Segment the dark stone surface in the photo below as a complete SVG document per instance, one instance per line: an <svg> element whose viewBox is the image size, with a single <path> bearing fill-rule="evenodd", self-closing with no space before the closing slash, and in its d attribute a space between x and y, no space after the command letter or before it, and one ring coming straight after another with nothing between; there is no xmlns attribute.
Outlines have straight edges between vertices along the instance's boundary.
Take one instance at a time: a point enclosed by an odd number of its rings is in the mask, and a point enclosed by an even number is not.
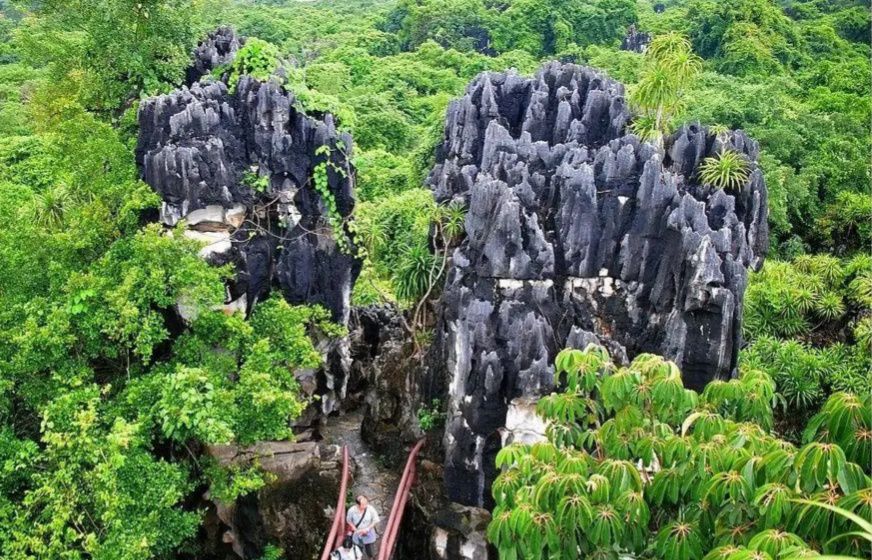
<svg viewBox="0 0 872 560"><path fill-rule="evenodd" d="M260 559L267 544L280 545L288 558L314 558L319 554L332 520L332 512L339 487L341 461L338 447L312 443L262 442L246 448L227 445L209 447L207 453L222 467L248 468L256 463L272 480L258 491L241 497L229 503L218 500L208 494L204 497L205 517L201 532L201 548L198 557L204 560Z"/></svg>
<svg viewBox="0 0 872 560"><path fill-rule="evenodd" d="M162 197L161 220L168 227L186 219L185 235L203 242L202 256L215 265L234 264L237 276L228 284L227 309L248 311L276 288L290 304L320 304L330 311L334 321L348 326L351 290L360 268L348 229L340 230L350 251L342 251L330 222L327 203L314 186L313 175L317 166L328 159L327 186L343 219L350 217L354 204L351 136L337 130L332 115L314 118L300 111L294 95L274 79L264 83L244 74L233 86L208 74L214 67L230 62L244 39L236 37L230 29L220 28L195 49L189 78L203 78L168 94L143 100L138 113L140 132L135 156L143 179ZM350 363L347 339L324 348L326 366L318 375L319 406L325 414L337 409L345 391Z"/></svg>
<svg viewBox="0 0 872 560"><path fill-rule="evenodd" d="M353 362L349 394L354 388L362 392L364 417L360 428L362 437L368 446L390 462L402 465L405 460L409 446L421 437L416 415L418 404L419 360L413 358L414 347L404 328L397 308L392 305L374 305L353 309L350 327L351 351Z"/></svg>
<svg viewBox="0 0 872 560"><path fill-rule="evenodd" d="M245 37L238 37L231 27L222 26L209 34L195 49L192 55L192 63L186 72L186 84L190 85L198 81L203 76L222 66L231 62L239 48L244 45Z"/></svg>
<svg viewBox="0 0 872 560"><path fill-rule="evenodd" d="M221 262L234 262L240 274L231 288L231 300L246 295L248 309L276 283L291 304L321 304L330 310L335 320L347 325L351 287L359 269L359 261L338 249L322 197L312 186L313 169L327 157L315 153L321 145L330 147L330 160L336 168L345 170L345 177L331 166L327 167L328 184L342 218L350 215L354 204L351 165L351 136L337 130L329 113L321 120L307 116L296 107L294 95L275 82L264 83L243 75L234 89L210 77L169 94L143 100L139 110L140 135L136 155L143 179L163 198L162 219L169 226L199 209L245 207L245 219L241 226L225 228L231 239L231 249L209 258ZM206 51L205 60L233 53L203 44L197 50L197 65L207 65L199 59L201 49ZM262 190L245 183L246 175L263 177L268 185ZM218 35L226 43L237 44L223 35Z"/></svg>
<svg viewBox="0 0 872 560"><path fill-rule="evenodd" d="M431 374L424 384L425 398L447 395L449 406L445 435L445 482L450 499L469 505L487 505L509 400L552 390L554 357L563 346L599 340L621 361L646 351L663 355L679 364L687 386L700 388L709 380L732 375L741 341L741 310L748 269L761 266L768 244L767 193L756 162L758 146L740 130L718 137L698 125L685 126L658 148L624 132L630 117L622 85L588 68L554 62L544 66L532 80L510 73L484 73L448 108L444 141L428 181L439 201L461 200L467 205L466 238L455 252L440 305L440 316L429 361ZM699 184L696 175L699 162L726 146L747 155L752 173L742 189L727 192Z"/></svg>
<svg viewBox="0 0 872 560"><path fill-rule="evenodd" d="M635 25L631 25L628 29L627 33L622 41L621 48L623 50L640 53L644 52L651 40L651 33L641 32L636 29Z"/></svg>

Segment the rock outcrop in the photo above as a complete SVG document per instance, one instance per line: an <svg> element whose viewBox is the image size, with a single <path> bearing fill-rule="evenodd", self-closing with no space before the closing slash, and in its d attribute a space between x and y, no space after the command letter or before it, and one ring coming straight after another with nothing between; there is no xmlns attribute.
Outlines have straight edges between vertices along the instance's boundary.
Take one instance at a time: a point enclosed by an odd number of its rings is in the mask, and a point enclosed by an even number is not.
<svg viewBox="0 0 872 560"><path fill-rule="evenodd" d="M169 94L143 100L138 113L140 132L136 155L143 179L162 197L161 222L170 227L185 219L185 235L204 244L200 255L216 265L232 263L238 273L228 286L227 307L247 311L275 288L292 304L319 304L330 310L334 321L348 325L351 288L361 266L353 252L353 242L343 223L354 207L351 136L337 130L331 114L319 119L302 113L293 94L274 79L264 83L244 74L232 85L211 76L212 69L231 61L244 39L237 39L229 29L219 29L197 48L189 78L203 78ZM350 360L347 345L332 349L327 376L319 380L323 412L331 412L343 395ZM326 187L337 211L331 215L330 202L315 187L313 176L318 173L326 174Z"/></svg>
<svg viewBox="0 0 872 560"><path fill-rule="evenodd" d="M231 27L223 26L212 32L202 41L198 45L192 54L192 63L186 72L186 84L190 86L212 71L233 61L238 50L245 42L245 38L237 36Z"/></svg>
<svg viewBox="0 0 872 560"><path fill-rule="evenodd" d="M428 181L439 202L461 200L467 207L466 238L455 252L443 293L425 393L448 396L449 407L445 435L445 481L450 499L469 505L489 505L495 455L503 440L510 401L519 397L538 395L553 388L553 358L559 349L595 342L606 345L613 355L631 357L643 352L661 353L681 366L687 386L699 388L712 378L731 376L739 350L742 303L748 269L761 266L768 244L766 188L756 162L758 145L740 131L719 136L696 124L683 127L657 147L625 132L630 117L622 85L588 68L555 62L544 66L532 80L510 73L482 73L448 109L444 139ZM701 185L696 174L701 161L726 148L746 155L751 170L746 184L734 192ZM524 434L524 425L512 429Z"/></svg>
<svg viewBox="0 0 872 560"><path fill-rule="evenodd" d="M207 454L221 467L229 469L247 469L256 464L269 482L258 491L240 497L232 502L224 502L214 496L206 495L207 510L203 529L204 557L212 559L228 560L261 558L267 544L279 545L290 558L313 558L319 553L332 521L332 512L324 509L324 496L335 496L339 488L341 459L338 446L286 442L263 442L243 448L231 445L214 446L207 449ZM311 488L318 488L318 492L312 492Z"/></svg>
<svg viewBox="0 0 872 560"><path fill-rule="evenodd" d="M191 229L206 237L208 256L214 260L236 264L240 273L230 291L231 300L245 296L249 309L276 282L291 303L319 303L332 311L335 320L347 324L351 286L358 267L354 258L339 248L330 225L326 203L310 182L316 166L328 157L332 164L326 168L329 188L341 217L348 217L353 207L350 161L351 136L337 131L329 114L321 122L298 111L293 94L274 82L264 83L243 75L234 90L222 81L199 82L170 94L144 100L139 110L140 135L137 156L144 180L162 196L161 220L171 227L184 218ZM330 156L315 154L321 146L328 146Z"/></svg>
<svg viewBox="0 0 872 560"><path fill-rule="evenodd" d="M622 41L621 46L622 50L630 51L639 53L643 53L646 49L651 40L651 33L641 32L637 30L635 25L632 25L628 28L627 33Z"/></svg>
<svg viewBox="0 0 872 560"><path fill-rule="evenodd" d="M399 310L391 305L376 305L353 309L349 330L353 363L351 379L354 386L349 388L349 392L356 388L363 396L363 407L364 417L360 429L363 440L387 460L402 464L408 452L408 446L422 436L416 416L418 402L417 371L421 366L412 356L414 351L412 343L403 326Z"/></svg>

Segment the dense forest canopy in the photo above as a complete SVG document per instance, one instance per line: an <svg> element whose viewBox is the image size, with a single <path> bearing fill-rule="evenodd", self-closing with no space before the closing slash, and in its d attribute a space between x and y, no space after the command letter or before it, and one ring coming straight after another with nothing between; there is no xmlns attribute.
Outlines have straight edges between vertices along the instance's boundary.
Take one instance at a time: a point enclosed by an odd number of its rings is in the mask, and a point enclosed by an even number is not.
<svg viewBox="0 0 872 560"><path fill-rule="evenodd" d="M789 496L818 499L870 517L869 415L872 273L870 213L872 86L869 1L860 0L567 0L199 0L0 1L0 326L0 557L99 559L196 558L200 512L189 505L207 487L230 500L265 484L258 470L227 472L200 455L203 445L289 438L289 423L306 405L291 371L321 364L315 338L343 334L321 307L288 305L279 295L259 304L249 319L220 311L228 267L210 267L197 254L200 246L155 224L159 199L139 178L134 159L138 101L179 86L197 41L222 24L249 38L228 72L281 81L310 115L331 114L354 137L357 199L354 220L363 270L353 292L354 304L394 302L407 311L417 344L427 343L426 299L438 296L438 269L461 229L463 209L438 206L424 184L442 135L446 107L480 71L514 69L529 76L546 59L590 65L625 83L638 116L667 115L652 128L668 132L692 120L723 129L742 129L761 143L760 161L769 191L770 254L762 271L751 276L744 313L745 348L740 355L741 378L728 386L755 395L755 410L736 410L720 386L698 395L686 393L661 363L614 373L606 355L563 366L569 377L607 368L610 378L568 381L570 397L586 400L560 409L554 396L543 411L578 438L570 441L557 434L504 474L500 514L524 502L547 516L560 497L507 499L517 485L537 485L528 468L543 460L597 475L617 490L611 494L587 490L596 509L629 508L641 483L625 466L646 456L612 442L589 464L572 463L612 426L618 439L637 429L692 465L704 464L704 445L720 438L745 438L721 460L743 461L770 452L784 454L748 467L753 483L734 482L732 468L708 488L695 478L688 495L664 474L654 475L652 524L662 531L653 542L620 527L599 527L585 551L620 541L641 558L694 558L753 542L768 555L741 558L787 558L765 531L789 530L793 552L830 547L829 539L852 528L829 511L759 505L776 484L791 485ZM690 73L669 76L657 55L619 49L630 26L655 37L683 37ZM617 413L631 386L612 387L623 373L637 385L670 379L669 394L687 400L680 411L638 402L623 416ZM509 558L532 558L555 543L520 539L538 518L522 529L495 524L490 532ZM684 507L703 493L735 514L728 523L759 525L724 537L727 520ZM202 310L189 324L179 324L171 310L179 301ZM700 402L711 405L687 439L686 419ZM832 544L835 551L864 555L856 537ZM666 97L650 97L652 80L667 87ZM598 426L574 426L576 415L589 419ZM658 420L641 428L645 414Z"/></svg>

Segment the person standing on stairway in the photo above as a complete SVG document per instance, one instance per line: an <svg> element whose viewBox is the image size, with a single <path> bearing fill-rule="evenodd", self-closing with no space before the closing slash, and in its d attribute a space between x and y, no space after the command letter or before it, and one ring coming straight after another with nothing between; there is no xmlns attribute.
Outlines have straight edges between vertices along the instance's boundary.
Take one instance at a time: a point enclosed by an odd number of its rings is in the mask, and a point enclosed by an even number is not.
<svg viewBox="0 0 872 560"><path fill-rule="evenodd" d="M378 535L375 528L380 520L379 514L372 505L370 505L366 496L361 495L356 498L356 505L349 509L346 518L348 529L352 534L354 543L363 547L367 558L375 558L375 550L374 543L376 542Z"/></svg>

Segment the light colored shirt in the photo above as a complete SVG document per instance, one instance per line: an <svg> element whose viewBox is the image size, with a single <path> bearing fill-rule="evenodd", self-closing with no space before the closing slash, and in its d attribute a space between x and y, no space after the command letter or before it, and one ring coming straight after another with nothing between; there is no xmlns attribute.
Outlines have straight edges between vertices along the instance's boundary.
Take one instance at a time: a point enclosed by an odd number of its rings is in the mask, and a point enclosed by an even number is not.
<svg viewBox="0 0 872 560"><path fill-rule="evenodd" d="M361 550L356 545L349 549L340 548L333 552L330 559L339 560L361 560L362 556Z"/></svg>
<svg viewBox="0 0 872 560"><path fill-rule="evenodd" d="M377 535L375 530L375 526L380 520L378 513L372 505L368 505L363 511L356 505L349 509L346 517L346 521L357 530L369 527L371 528L362 535L355 535L355 540L366 544L370 544L376 541Z"/></svg>

